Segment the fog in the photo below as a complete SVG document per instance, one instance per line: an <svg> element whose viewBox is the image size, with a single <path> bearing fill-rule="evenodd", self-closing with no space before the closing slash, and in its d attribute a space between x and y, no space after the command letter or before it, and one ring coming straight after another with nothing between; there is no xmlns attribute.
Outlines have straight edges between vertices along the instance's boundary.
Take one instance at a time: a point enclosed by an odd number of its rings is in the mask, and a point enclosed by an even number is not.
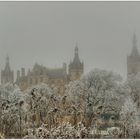
<svg viewBox="0 0 140 140"><path fill-rule="evenodd" d="M129 54L132 48L132 41L133 33L135 32L137 36L138 44L138 49L140 49L140 15L139 17L140 9L140 2L0 2L0 69L3 69L5 65L5 58L8 53L10 60L10 65L12 69L16 72L17 69L21 69L21 67L25 67L27 72L27 68L32 68L35 62L45 65L47 67L61 67L63 62L69 63L73 59L74 53L74 49L77 41L79 49L79 54L81 61L84 61L84 65L85 73L95 68L111 70L117 73L126 78L127 71L126 58Z"/></svg>

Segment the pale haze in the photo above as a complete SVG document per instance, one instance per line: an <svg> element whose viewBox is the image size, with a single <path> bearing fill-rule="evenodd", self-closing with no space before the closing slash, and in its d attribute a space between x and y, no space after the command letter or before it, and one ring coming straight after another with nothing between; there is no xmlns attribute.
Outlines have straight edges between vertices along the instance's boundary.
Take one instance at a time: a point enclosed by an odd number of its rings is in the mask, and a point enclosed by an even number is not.
<svg viewBox="0 0 140 140"><path fill-rule="evenodd" d="M61 67L64 61L68 64L73 59L74 53L74 49L77 41L79 52L80 59L84 62L84 69L85 73L95 68L111 70L117 73L126 78L127 70L126 58L128 54L129 55L132 48L132 38L135 31L137 36L138 46L139 51L140 49L140 2L0 2L0 69L3 69L5 65L5 58L8 53L10 60L10 66L15 72L22 67L25 67L26 71L30 68L32 68L35 62L42 64L47 67Z"/></svg>

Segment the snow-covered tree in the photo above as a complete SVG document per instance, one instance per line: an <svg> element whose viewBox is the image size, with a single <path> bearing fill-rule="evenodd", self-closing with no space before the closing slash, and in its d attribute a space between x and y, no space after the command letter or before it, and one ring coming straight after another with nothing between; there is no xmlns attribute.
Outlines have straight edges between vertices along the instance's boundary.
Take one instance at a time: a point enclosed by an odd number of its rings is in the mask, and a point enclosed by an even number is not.
<svg viewBox="0 0 140 140"><path fill-rule="evenodd" d="M112 121L113 119L115 115L119 115L118 120L118 125L113 125L117 122L110 123L111 121L108 121L108 127L104 132L109 134L113 138L118 138L122 133L122 137L128 138L132 138L136 137L140 134L139 127L139 119L140 111L139 109L140 81L139 77L135 76L129 77L125 83L126 84L122 83L120 76L109 71L97 69L94 70L85 75L78 80L70 82L66 87L66 90L64 96L57 95L57 91L52 90L47 84L41 84L33 86L26 90L27 91L22 92L17 85L9 83L5 85L0 85L0 137L7 137L11 134L14 134L13 137L17 138L17 135L21 137L25 136L24 138L99 138L104 137L101 132L102 126L107 124L103 120L102 116L105 114L113 115L110 117ZM24 135L28 132L27 136ZM119 126L121 123L121 127Z"/></svg>
<svg viewBox="0 0 140 140"><path fill-rule="evenodd" d="M80 121L77 125L73 125L67 122L65 122L56 127L52 127L51 129L48 129L46 124L43 124L39 127L35 129L35 133L33 135L33 129L28 129L28 134L23 138L43 138L47 139L49 138L56 139L54 138L61 139L68 139L81 138L79 139L86 138L94 138L95 134L95 133L92 132L95 131L96 133L96 130L92 128L91 128L88 130Z"/></svg>
<svg viewBox="0 0 140 140"><path fill-rule="evenodd" d="M130 75L127 80L125 84L126 89L127 87L128 93L139 108L140 108L140 75L139 74L137 75Z"/></svg>
<svg viewBox="0 0 140 140"><path fill-rule="evenodd" d="M27 99L26 100L29 105L29 108L28 113L29 111L28 118L29 119L28 122L30 119L30 125L33 127L38 126L42 123L46 122L47 120L48 124L50 120L46 118L48 118L49 111L50 113L52 109L53 110L58 107L59 103L59 97L55 94L53 92L50 87L46 84L39 84L41 85L37 85L32 87L26 91L27 97L26 95ZM53 116L50 117L53 118Z"/></svg>
<svg viewBox="0 0 140 140"><path fill-rule="evenodd" d="M71 101L79 110L81 107L83 111L84 110L86 116L87 116L90 124L92 121L92 119L95 118L95 116L100 116L101 113L110 112L119 113L121 107L122 101L124 94L123 87L121 82L121 78L119 75L115 74L112 72L104 70L95 69L84 76L79 80L72 82L67 86L66 95L68 100L72 100ZM93 118L91 119L89 119L89 118ZM79 104L79 108L78 107Z"/></svg>
<svg viewBox="0 0 140 140"><path fill-rule="evenodd" d="M140 115L139 113L136 105L130 96L126 97L124 104L122 107L120 114L120 118L123 130L123 136L126 138L135 138L138 133L140 133L140 132L138 132L139 130L137 126L140 124L139 115Z"/></svg>
<svg viewBox="0 0 140 140"><path fill-rule="evenodd" d="M1 107L0 110L1 115L0 118L0 130L5 136L10 134L11 133L12 133L16 135L15 131L16 132L22 134L22 129L24 125L25 110L24 106L25 102L24 94L22 93L18 87L18 86L11 84L7 84L5 85L1 85L0 90L1 95L0 102ZM4 95L6 92L6 96Z"/></svg>

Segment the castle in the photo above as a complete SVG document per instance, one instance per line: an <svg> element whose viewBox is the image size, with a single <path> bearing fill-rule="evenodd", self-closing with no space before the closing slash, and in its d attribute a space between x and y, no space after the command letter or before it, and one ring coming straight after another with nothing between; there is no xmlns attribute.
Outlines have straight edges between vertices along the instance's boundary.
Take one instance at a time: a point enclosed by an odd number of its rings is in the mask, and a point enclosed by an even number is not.
<svg viewBox="0 0 140 140"><path fill-rule="evenodd" d="M10 69L9 58L8 56L6 59L6 64L5 69L1 71L1 84L4 84L8 82L15 83L19 86L22 91L26 90L27 88L41 83L45 83L49 85L52 89L57 90L57 91L59 94L63 94L65 89L65 85L69 83L71 81L76 80L80 78L84 71L84 64L80 60L78 52L78 49L77 44L75 48L74 58L72 62L70 62L68 72L67 71L67 66L65 62L62 67L58 68L48 68L42 65L35 63L32 69L28 69L28 71L26 74L25 69L26 68L21 68L21 72L19 69L17 72L17 77L15 81L14 80L14 74L12 70Z"/></svg>
<svg viewBox="0 0 140 140"><path fill-rule="evenodd" d="M77 45L76 45L74 53L74 58L72 62L71 61L68 67L68 73L67 70L67 65L65 62L62 67L58 68L48 68L42 65L35 63L32 69L28 69L28 71L26 74L25 69L26 68L21 68L21 72L19 69L17 72L17 77L15 81L14 80L14 72L11 70L8 55L6 58L6 64L4 70L1 71L1 84L5 84L9 82L12 83L14 83L18 85L22 91L26 90L27 88L37 84L44 83L48 84L51 88L55 89L58 93L63 94L65 89L65 85L72 81L79 79L84 72L84 64L80 60L78 52L78 48ZM134 74L135 75L139 73L140 73L140 55L137 48L137 41L135 33L133 36L132 45L132 50L130 55L128 56L127 57L127 77L130 75Z"/></svg>
<svg viewBox="0 0 140 140"><path fill-rule="evenodd" d="M134 33L132 44L132 50L130 55L128 56L127 57L127 77L130 75L134 74L135 75L139 73L140 73L140 55L137 48L137 41L136 36Z"/></svg>
<svg viewBox="0 0 140 140"><path fill-rule="evenodd" d="M65 89L65 85L72 81L79 79L84 72L84 64L80 60L78 52L78 48L77 45L76 45L74 53L74 58L72 62L71 61L68 67L68 73L67 70L67 65L65 62L62 67L58 68L48 68L42 65L35 63L32 69L28 69L28 71L26 74L25 69L26 68L21 68L21 72L19 69L17 72L17 77L15 81L14 80L14 72L11 70L8 55L6 58L6 64L4 70L1 71L1 84L5 84L9 82L12 83L14 83L18 85L22 91L27 89L27 88L37 84L44 83L48 84L51 88L55 89L58 93L63 94ZM128 56L127 57L127 77L130 75L134 74L135 75L139 73L140 73L140 55L137 48L137 41L135 33L133 36L132 45L132 50L130 55Z"/></svg>

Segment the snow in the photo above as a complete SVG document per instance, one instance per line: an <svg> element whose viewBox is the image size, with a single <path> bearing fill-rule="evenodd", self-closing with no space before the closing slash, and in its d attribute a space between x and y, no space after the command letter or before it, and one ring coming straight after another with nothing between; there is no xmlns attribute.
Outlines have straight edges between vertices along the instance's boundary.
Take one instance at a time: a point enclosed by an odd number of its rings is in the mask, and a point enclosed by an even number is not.
<svg viewBox="0 0 140 140"><path fill-rule="evenodd" d="M123 83L120 76L112 72L98 69L94 69L94 70L85 75L78 80L72 81L66 85L66 89L64 95L60 96L57 92L51 89L48 85L43 83L38 85L35 85L22 92L18 86L14 84L8 83L4 85L0 85L0 114L1 112L0 121L0 137L6 137L11 136L17 138L19 134L21 138L64 138L103 138L107 137L116 138L131 138L138 137L140 133L140 118L139 120L140 112L140 100L140 78L137 76L133 76L129 77L127 81ZM105 114L111 115L110 116L109 120L105 120L101 116ZM120 116L116 119L114 119L116 115Z"/></svg>

